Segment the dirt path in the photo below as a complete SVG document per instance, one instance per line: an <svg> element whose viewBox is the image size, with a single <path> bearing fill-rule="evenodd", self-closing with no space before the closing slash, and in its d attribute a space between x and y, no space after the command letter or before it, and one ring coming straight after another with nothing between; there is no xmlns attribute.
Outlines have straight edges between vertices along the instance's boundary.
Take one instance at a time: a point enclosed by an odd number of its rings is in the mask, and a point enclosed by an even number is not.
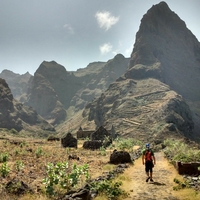
<svg viewBox="0 0 200 200"><path fill-rule="evenodd" d="M182 199L183 198L178 198L173 189L174 183L173 184L173 179L178 176L178 175L175 169L172 165L168 163L167 159L164 158L163 153L159 152L155 154L156 160L156 164L154 168L153 169L153 177L154 183L149 183L151 182L146 183L146 176L144 168L145 168L143 164L142 166L142 162L141 158L135 161L134 166L130 167L124 174L126 177L130 177L130 180L128 184L124 185L124 189L130 191L130 196L126 199L143 200L155 200L159 199L172 200Z"/></svg>

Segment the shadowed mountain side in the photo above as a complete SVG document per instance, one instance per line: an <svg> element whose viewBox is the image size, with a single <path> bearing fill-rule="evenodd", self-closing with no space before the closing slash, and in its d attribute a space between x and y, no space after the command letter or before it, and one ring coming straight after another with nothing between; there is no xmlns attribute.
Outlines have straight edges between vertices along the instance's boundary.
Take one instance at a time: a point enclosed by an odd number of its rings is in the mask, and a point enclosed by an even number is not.
<svg viewBox="0 0 200 200"><path fill-rule="evenodd" d="M21 96L22 96L27 92L29 80L32 76L28 72L24 74L20 75L21 74L15 74L14 72L7 70L3 70L0 74L0 78L5 79L8 84L15 99L20 100Z"/></svg>
<svg viewBox="0 0 200 200"><path fill-rule="evenodd" d="M121 75L125 72L128 66L129 59L125 58L120 54L114 58L106 63L98 62L92 63L84 69L80 69L76 72L67 72L65 68L53 61L51 62L43 62L35 73L28 90L27 100L25 105L29 105L35 108L38 113L52 124L55 125L60 123L65 120L66 116L66 111L71 105L73 112L77 112L81 109L83 109L85 105L106 90L110 83L114 81Z"/></svg>
<svg viewBox="0 0 200 200"><path fill-rule="evenodd" d="M57 95L54 89L52 88L51 83L40 74L39 73L35 73L34 77L31 84L31 87L29 87L28 94L29 94L27 100L29 102L24 104L26 105L30 105L36 109L38 113L52 124L54 125L58 123L66 118L66 112L63 106L59 100Z"/></svg>
<svg viewBox="0 0 200 200"><path fill-rule="evenodd" d="M142 18L140 28L136 36L136 40L133 51L131 55L131 60L129 66L130 72L133 71L132 76L125 75L126 77L135 78L138 64L148 66L148 70L152 70L151 66L155 63L160 63L159 75L161 80L168 85L173 90L184 97L189 105L193 113L193 118L195 122L195 132L198 133L200 128L197 128L200 121L200 110L198 108L200 104L200 44L196 38L186 26L184 21L179 18L178 15L171 11L165 2L161 2L150 9L148 11Z"/></svg>
<svg viewBox="0 0 200 200"><path fill-rule="evenodd" d="M13 128L17 130L17 131L21 131L22 129L27 130L35 131L39 130L39 131L43 130L50 131L55 131L55 129L46 121L40 116L39 116L33 108L27 106L23 106L22 103L21 103L14 99L10 89L8 85L4 79L0 79L0 127L2 128L6 128L11 129Z"/></svg>

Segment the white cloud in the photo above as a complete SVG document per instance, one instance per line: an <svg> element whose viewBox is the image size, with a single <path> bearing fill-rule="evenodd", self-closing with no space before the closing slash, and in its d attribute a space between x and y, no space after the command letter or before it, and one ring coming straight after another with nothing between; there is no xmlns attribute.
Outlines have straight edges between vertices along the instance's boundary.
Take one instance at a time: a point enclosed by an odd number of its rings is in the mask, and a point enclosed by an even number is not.
<svg viewBox="0 0 200 200"><path fill-rule="evenodd" d="M124 56L129 57L131 54L133 50L133 45L130 46L130 47L125 50L124 55Z"/></svg>
<svg viewBox="0 0 200 200"><path fill-rule="evenodd" d="M118 22L119 21L119 17L112 16L110 12L106 11L102 12L97 12L95 16L100 27L100 28L104 28L106 31L110 29L111 27L112 26Z"/></svg>
<svg viewBox="0 0 200 200"><path fill-rule="evenodd" d="M112 50L112 45L110 43L106 43L100 46L100 51L102 55L104 55L108 53Z"/></svg>
<svg viewBox="0 0 200 200"><path fill-rule="evenodd" d="M72 36L74 34L74 30L71 26L70 24L66 24L64 25L63 26L64 30L65 28Z"/></svg>

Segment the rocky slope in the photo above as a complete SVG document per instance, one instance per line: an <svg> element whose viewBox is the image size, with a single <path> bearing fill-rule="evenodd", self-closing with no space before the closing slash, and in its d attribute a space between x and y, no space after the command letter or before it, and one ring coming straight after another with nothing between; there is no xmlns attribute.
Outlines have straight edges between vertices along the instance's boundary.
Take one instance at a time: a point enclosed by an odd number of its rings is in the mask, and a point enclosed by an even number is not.
<svg viewBox="0 0 200 200"><path fill-rule="evenodd" d="M142 64L147 66L148 70L153 70L150 66L157 62L160 62L160 77L163 82L170 86L170 88L182 96L190 106L195 124L195 132L198 133L200 121L200 110L198 109L200 105L200 86L199 88L200 80L200 44L196 38L186 26L185 22L180 19L177 14L171 11L165 2L162 2L154 6L143 16L139 30L136 36L136 40L133 51L131 55L131 60L129 66L129 73L141 70L142 69L136 69L137 64ZM125 75L130 78L134 76Z"/></svg>
<svg viewBox="0 0 200 200"><path fill-rule="evenodd" d="M28 71L27 73L20 75L8 70L3 70L0 74L0 78L5 79L8 84L15 99L19 100L21 101L23 98L20 100L20 98L27 92L28 84L29 81L32 76Z"/></svg>
<svg viewBox="0 0 200 200"><path fill-rule="evenodd" d="M127 70L128 64L129 59L125 59L123 55L117 55L116 57L106 63L100 62L91 63L87 68L77 70L77 72L69 72L62 66L53 61L51 62L43 62L35 73L33 78L30 83L30 87L28 88L27 99L24 105L29 105L35 108L38 113L52 124L55 125L61 123L67 117L66 110L71 106L76 112L83 108L86 104L106 90L110 83L117 79L121 75Z"/></svg>
<svg viewBox="0 0 200 200"><path fill-rule="evenodd" d="M49 131L54 132L55 130L51 125L40 116L37 113L32 107L24 106L18 101L14 99L10 89L7 84L5 80L0 78L0 127L3 128L11 129L13 128L17 130L17 131L21 131L22 129L32 131L30 132L45 131Z"/></svg>
<svg viewBox="0 0 200 200"><path fill-rule="evenodd" d="M76 95L73 98L70 104L71 106L75 106L76 111L77 111L84 108L86 104L90 102L95 98L100 96L102 92L106 90L112 82L113 82L120 76L125 73L126 70L130 59L126 58L121 54L117 54L114 58L110 60L106 63L104 65L101 69L98 70L98 73L94 74L93 75L88 83L84 85L81 89L77 91Z"/></svg>
<svg viewBox="0 0 200 200"><path fill-rule="evenodd" d="M200 52L199 47L199 43L195 37L186 27L185 23L173 12L169 8L165 2L161 2L153 7L144 15L138 32L136 36L136 40L127 72L115 82L100 96L87 105L84 111L75 116L67 123L63 127L70 123L72 129L77 130L80 126L83 128L92 128L102 125L108 128L114 125L123 136L132 137L140 139L149 140L157 138L162 140L170 136L175 137L184 136L194 138L194 125L193 121L194 110L191 111L187 103L191 102L194 104L200 100L200 90L199 86L200 80L200 71L199 58Z"/></svg>

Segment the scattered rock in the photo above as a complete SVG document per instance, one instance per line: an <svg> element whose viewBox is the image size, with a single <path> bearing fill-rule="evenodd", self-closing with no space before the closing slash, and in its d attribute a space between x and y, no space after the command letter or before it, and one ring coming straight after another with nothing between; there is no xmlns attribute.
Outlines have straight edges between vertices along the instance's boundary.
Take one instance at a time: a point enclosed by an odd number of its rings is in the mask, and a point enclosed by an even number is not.
<svg viewBox="0 0 200 200"><path fill-rule="evenodd" d="M26 185L23 181L16 180L18 179L14 179L10 181L6 184L6 186L5 187L8 192L16 195L19 195L27 193L33 193L33 190L28 187L30 186Z"/></svg>
<svg viewBox="0 0 200 200"><path fill-rule="evenodd" d="M27 148L26 151L29 152L33 152L31 148Z"/></svg>
<svg viewBox="0 0 200 200"><path fill-rule="evenodd" d="M68 157L69 161L71 159L75 160L74 159L78 161L79 159L80 158L76 155L69 155Z"/></svg>
<svg viewBox="0 0 200 200"><path fill-rule="evenodd" d="M77 148L77 139L73 137L71 133L67 133L67 135L62 138L61 139L61 143L63 147L72 147Z"/></svg>

